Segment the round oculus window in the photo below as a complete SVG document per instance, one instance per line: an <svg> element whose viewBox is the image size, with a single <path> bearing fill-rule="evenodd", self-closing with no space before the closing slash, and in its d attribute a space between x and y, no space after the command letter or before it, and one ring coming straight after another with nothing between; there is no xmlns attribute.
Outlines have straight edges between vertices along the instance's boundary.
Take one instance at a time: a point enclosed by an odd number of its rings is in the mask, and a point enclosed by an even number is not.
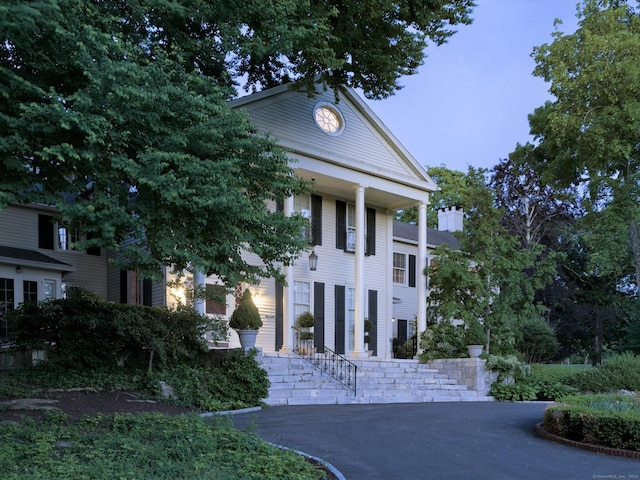
<svg viewBox="0 0 640 480"><path fill-rule="evenodd" d="M321 130L327 134L336 136L341 134L344 128L344 122L341 114L333 105L326 103L319 103L314 109L314 120L316 124Z"/></svg>

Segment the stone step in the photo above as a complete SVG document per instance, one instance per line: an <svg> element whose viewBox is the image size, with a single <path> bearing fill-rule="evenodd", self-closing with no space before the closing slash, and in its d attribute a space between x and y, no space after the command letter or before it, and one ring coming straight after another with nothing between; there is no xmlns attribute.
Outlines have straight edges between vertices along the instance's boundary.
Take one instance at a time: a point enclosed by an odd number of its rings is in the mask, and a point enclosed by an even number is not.
<svg viewBox="0 0 640 480"><path fill-rule="evenodd" d="M460 401L488 401L493 399L482 392L472 390L455 379L463 376L454 368L461 363L452 362L443 364L444 368L437 368L419 363L413 360L376 361L358 360L354 362L357 366L357 395L328 375L315 368L310 362L294 355L266 354L258 357L263 368L268 372L271 385L266 403L273 406L280 405L328 404L349 403L357 404L372 403L401 403Z"/></svg>

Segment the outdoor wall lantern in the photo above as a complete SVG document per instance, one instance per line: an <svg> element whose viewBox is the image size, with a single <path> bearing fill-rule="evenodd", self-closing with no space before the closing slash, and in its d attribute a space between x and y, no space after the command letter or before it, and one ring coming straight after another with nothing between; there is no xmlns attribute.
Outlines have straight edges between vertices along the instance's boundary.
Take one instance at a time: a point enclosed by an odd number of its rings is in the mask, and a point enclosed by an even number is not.
<svg viewBox="0 0 640 480"><path fill-rule="evenodd" d="M18 273L18 274L22 272L22 269L20 265L16 266L16 273Z"/></svg>
<svg viewBox="0 0 640 480"><path fill-rule="evenodd" d="M309 255L309 267L311 271L316 271L317 267L318 257L314 250L312 250L312 251Z"/></svg>

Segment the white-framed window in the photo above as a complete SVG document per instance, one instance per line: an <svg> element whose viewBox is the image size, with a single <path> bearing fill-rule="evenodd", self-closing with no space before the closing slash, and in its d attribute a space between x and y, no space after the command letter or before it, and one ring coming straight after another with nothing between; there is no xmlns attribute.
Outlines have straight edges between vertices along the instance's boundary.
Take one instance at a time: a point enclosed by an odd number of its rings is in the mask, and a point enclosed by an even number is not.
<svg viewBox="0 0 640 480"><path fill-rule="evenodd" d="M311 217L312 213L311 206L311 194L302 194L294 197L294 211L309 221L309 224L303 227L302 236L304 239L311 240L312 236L311 225Z"/></svg>
<svg viewBox="0 0 640 480"><path fill-rule="evenodd" d="M296 281L294 283L294 316L296 320L303 312L311 311L311 295L310 282Z"/></svg>
<svg viewBox="0 0 640 480"><path fill-rule="evenodd" d="M56 299L56 284L55 280L44 279L43 286L42 299L47 300Z"/></svg>
<svg viewBox="0 0 640 480"><path fill-rule="evenodd" d="M35 280L23 280L23 302L38 302L38 282Z"/></svg>
<svg viewBox="0 0 640 480"><path fill-rule="evenodd" d="M346 312L347 344L348 351L353 351L355 347L355 287L346 287Z"/></svg>
<svg viewBox="0 0 640 480"><path fill-rule="evenodd" d="M81 236L78 229L73 229L59 224L58 229L58 249L67 251L70 250L77 250L77 243L81 241Z"/></svg>
<svg viewBox="0 0 640 480"><path fill-rule="evenodd" d="M356 243L356 209L355 204L347 203L346 220L346 251L355 251Z"/></svg>
<svg viewBox="0 0 640 480"><path fill-rule="evenodd" d="M403 253L393 252L393 269L392 276L394 284L406 285L407 281L407 255Z"/></svg>

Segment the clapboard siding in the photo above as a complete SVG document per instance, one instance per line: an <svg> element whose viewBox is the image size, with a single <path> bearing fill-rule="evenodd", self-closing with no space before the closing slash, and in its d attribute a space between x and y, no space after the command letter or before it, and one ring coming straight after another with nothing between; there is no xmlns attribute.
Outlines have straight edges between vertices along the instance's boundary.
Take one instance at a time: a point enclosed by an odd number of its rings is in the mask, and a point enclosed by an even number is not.
<svg viewBox="0 0 640 480"><path fill-rule="evenodd" d="M282 144L322 157L337 159L346 166L361 168L368 166L372 169L394 175L411 175L410 169L373 126L363 120L361 116L347 99L341 95L341 101L336 105L344 117L345 127L341 136L331 137L322 132L315 124L313 117L314 106L319 102L334 102L334 92L328 91L315 98L311 98L291 92L287 92L275 97L246 107L253 121L260 130L271 134ZM278 115L273 114L273 101L277 101Z"/></svg>
<svg viewBox="0 0 640 480"><path fill-rule="evenodd" d="M0 211L0 244L12 247L34 250L50 257L68 264L74 268L73 272L65 273L63 281L66 285L82 287L106 298L108 293L107 284L107 256L102 248L99 256L89 255L84 251L65 251L57 250L57 241L55 241L53 250L38 248L38 214L53 215L52 210L45 207L41 208L35 205L26 207L18 206L12 206Z"/></svg>

